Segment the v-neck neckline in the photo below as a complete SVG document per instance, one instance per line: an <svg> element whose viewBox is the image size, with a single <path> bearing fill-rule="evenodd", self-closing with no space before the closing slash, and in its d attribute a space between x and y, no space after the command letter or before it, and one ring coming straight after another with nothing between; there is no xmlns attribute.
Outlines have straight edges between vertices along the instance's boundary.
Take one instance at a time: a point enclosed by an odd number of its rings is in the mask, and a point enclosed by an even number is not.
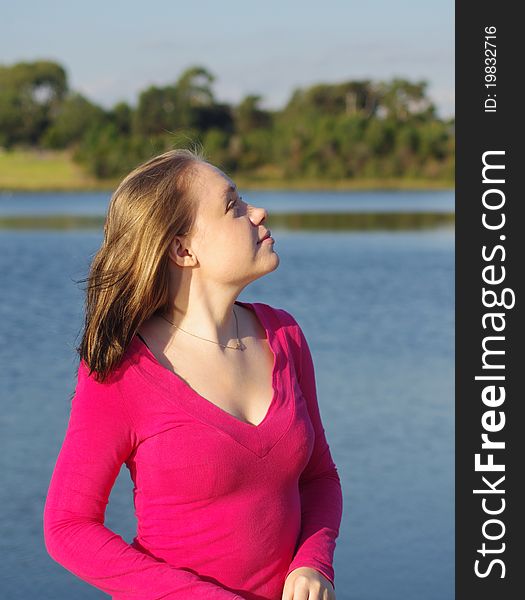
<svg viewBox="0 0 525 600"><path fill-rule="evenodd" d="M132 342L145 360L139 363L153 378L154 382L166 390L172 398L176 396L176 403L199 419L220 429L259 456L264 456L282 436L283 430L291 420L290 415L285 415L285 410L277 410L279 405L283 407L289 395L289 377L283 377L281 372L286 361L275 334L274 328L268 323L266 316L259 303L235 301L235 304L249 308L255 315L265 332L267 341L273 356L272 379L273 395L264 417L257 425L240 419L204 397L175 372L161 364L142 338L135 334Z"/></svg>

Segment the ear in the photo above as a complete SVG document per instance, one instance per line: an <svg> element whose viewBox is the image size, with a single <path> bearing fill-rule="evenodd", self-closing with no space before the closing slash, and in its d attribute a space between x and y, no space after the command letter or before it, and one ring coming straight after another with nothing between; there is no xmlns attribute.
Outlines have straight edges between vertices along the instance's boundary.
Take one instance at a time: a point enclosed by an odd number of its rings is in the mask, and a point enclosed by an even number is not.
<svg viewBox="0 0 525 600"><path fill-rule="evenodd" d="M175 236L172 241L169 248L169 257L175 264L182 267L189 266L193 266L197 263L197 259L189 245L189 240L187 236Z"/></svg>

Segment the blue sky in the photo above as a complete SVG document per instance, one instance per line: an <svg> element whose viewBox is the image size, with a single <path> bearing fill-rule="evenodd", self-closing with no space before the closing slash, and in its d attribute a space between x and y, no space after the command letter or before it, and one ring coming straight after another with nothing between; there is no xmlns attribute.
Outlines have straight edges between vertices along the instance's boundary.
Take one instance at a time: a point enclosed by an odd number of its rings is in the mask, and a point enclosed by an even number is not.
<svg viewBox="0 0 525 600"><path fill-rule="evenodd" d="M323 0L240 1L236 0L185 2L179 1L92 0L81 2L70 0L22 1L0 0L0 64L44 58L58 61L66 68L71 87L107 108L121 100L135 104L139 91L150 85L164 85L174 82L187 67L198 64L210 70L216 77L213 89L218 100L236 103L248 93L263 96L263 106L278 108L286 102L294 88L322 82L330 83L362 78L387 80L395 76L428 81L428 92L443 117L454 115L454 2L450 0Z"/></svg>

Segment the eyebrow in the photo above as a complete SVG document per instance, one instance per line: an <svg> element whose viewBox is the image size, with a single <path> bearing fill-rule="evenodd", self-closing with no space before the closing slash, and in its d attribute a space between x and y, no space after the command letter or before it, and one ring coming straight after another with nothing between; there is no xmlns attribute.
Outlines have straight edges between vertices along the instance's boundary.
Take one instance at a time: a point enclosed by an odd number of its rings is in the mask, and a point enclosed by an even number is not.
<svg viewBox="0 0 525 600"><path fill-rule="evenodd" d="M231 192L233 192L237 191L237 189L236 185L230 185L226 188L225 188L223 196L224 200L224 204L225 212L226 212L229 202L229 196Z"/></svg>

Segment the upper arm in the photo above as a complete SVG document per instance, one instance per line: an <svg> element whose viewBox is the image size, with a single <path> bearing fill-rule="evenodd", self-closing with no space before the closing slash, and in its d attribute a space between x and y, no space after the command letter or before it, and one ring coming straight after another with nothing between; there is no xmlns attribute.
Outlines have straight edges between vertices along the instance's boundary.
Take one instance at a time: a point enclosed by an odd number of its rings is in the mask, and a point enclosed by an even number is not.
<svg viewBox="0 0 525 600"><path fill-rule="evenodd" d="M56 463L48 494L47 503L48 507L76 512L102 522L109 495L122 465L134 449L134 429L121 398L118 382L100 383L88 375L87 367L81 362L78 370L77 383L71 403L70 414L64 439Z"/></svg>

